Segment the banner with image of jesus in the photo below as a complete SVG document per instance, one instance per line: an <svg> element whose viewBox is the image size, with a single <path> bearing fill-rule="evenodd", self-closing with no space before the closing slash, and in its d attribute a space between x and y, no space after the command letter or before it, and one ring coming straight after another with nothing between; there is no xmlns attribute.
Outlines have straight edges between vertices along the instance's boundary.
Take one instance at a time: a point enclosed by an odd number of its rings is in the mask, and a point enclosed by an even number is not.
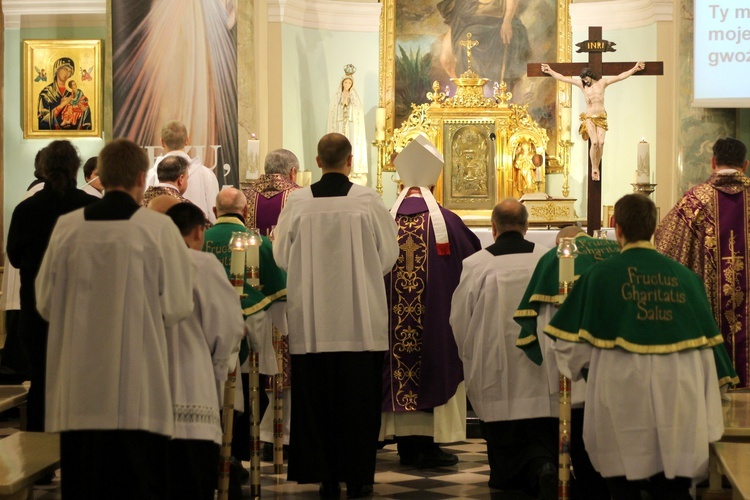
<svg viewBox="0 0 750 500"><path fill-rule="evenodd" d="M238 131L236 0L111 0L113 59L113 137L126 137L149 149L150 156L161 154L161 126L172 119L186 124L192 148L187 151L191 157L199 156L205 166L213 169L221 185L238 185Z"/></svg>

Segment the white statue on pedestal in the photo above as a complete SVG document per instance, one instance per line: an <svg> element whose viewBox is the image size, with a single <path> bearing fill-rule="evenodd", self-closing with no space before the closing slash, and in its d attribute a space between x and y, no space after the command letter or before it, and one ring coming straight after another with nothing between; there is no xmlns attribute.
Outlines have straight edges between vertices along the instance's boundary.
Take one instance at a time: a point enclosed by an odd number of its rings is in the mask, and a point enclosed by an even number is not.
<svg viewBox="0 0 750 500"><path fill-rule="evenodd" d="M350 180L356 184L367 185L368 161L368 148L365 131L363 106L354 87L353 75L357 68L348 63L344 68L345 74L337 88L329 109L327 128L328 133L337 132L346 136L352 145L352 151L353 159Z"/></svg>

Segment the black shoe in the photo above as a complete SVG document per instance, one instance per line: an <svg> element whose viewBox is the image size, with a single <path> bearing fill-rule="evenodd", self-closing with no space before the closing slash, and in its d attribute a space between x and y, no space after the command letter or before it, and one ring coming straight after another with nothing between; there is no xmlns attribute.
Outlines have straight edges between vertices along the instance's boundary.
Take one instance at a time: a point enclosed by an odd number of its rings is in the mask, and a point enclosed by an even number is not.
<svg viewBox="0 0 750 500"><path fill-rule="evenodd" d="M361 498L371 496L373 493L373 485L351 485L351 486L347 484L347 492L346 494L347 498Z"/></svg>
<svg viewBox="0 0 750 500"><path fill-rule="evenodd" d="M415 466L421 454L417 453L415 454L399 454L399 459L400 465L409 466Z"/></svg>
<svg viewBox="0 0 750 500"><path fill-rule="evenodd" d="M538 487L539 489L538 500L557 500L558 496L558 478L557 469L553 463L545 463L540 470L538 478Z"/></svg>
<svg viewBox="0 0 750 500"><path fill-rule="evenodd" d="M248 482L250 478L250 474L248 470L243 467L241 461L237 460L233 455L230 459L230 477L236 477L240 484L244 484Z"/></svg>
<svg viewBox="0 0 750 500"><path fill-rule="evenodd" d="M319 493L320 497L325 498L339 498L341 490L339 482L334 482L324 481L321 485L319 489Z"/></svg>
<svg viewBox="0 0 750 500"><path fill-rule="evenodd" d="M418 469L432 468L447 467L456 465L459 461L457 455L446 453L437 446L433 449L419 454L415 464L414 464Z"/></svg>

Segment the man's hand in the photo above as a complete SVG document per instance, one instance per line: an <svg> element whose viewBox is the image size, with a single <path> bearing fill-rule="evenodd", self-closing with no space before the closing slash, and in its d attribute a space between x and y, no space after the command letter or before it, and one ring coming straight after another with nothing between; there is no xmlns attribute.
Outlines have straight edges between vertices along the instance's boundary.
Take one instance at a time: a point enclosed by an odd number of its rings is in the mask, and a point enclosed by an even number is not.
<svg viewBox="0 0 750 500"><path fill-rule="evenodd" d="M544 63L542 63L541 66L541 71L546 74L549 74L551 70L550 66L548 64Z"/></svg>

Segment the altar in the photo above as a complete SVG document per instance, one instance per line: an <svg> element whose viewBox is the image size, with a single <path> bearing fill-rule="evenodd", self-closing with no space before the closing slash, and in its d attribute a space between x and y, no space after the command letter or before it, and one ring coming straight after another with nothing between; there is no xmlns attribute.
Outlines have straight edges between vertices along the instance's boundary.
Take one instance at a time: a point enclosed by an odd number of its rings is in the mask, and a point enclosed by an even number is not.
<svg viewBox="0 0 750 500"><path fill-rule="evenodd" d="M579 221L574 209L575 199L567 198L567 167L562 158L551 158L547 153L549 139L547 131L536 122L529 112L529 104L515 104L509 102L512 97L504 82L494 82L492 97L485 96L485 86L489 80L471 70L471 47L476 45L469 34L466 42L468 65L467 71L451 81L457 86L453 97L442 91L439 83L435 81L426 96L429 102L417 105L413 103L411 115L387 139L379 140L378 186L382 191L382 171L395 171L391 159L419 134L426 136L442 154L445 162L442 173L434 190L435 197L441 205L459 215L469 226L489 226L492 209L505 198L520 198L530 212L530 225L559 227ZM552 168L564 175L563 196L552 197L546 194L546 179ZM377 134L384 135L381 123Z"/></svg>

